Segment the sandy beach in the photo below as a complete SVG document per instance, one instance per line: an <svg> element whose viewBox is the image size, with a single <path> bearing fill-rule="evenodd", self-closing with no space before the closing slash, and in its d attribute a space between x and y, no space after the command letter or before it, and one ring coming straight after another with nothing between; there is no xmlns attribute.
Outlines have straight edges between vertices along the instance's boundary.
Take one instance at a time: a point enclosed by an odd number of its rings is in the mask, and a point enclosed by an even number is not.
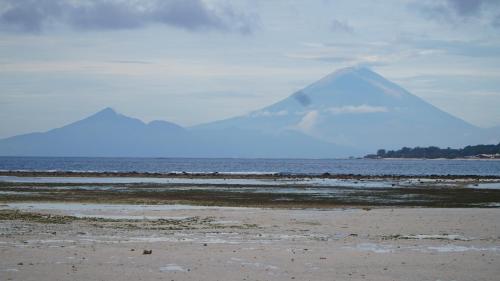
<svg viewBox="0 0 500 281"><path fill-rule="evenodd" d="M500 209L383 208L379 209L278 209L186 206L182 205L137 206L92 204L36 203L2 204L0 227L0 280L7 280L228 280L495 280L500 272ZM151 254L144 254L143 250L152 250Z"/></svg>
<svg viewBox="0 0 500 281"><path fill-rule="evenodd" d="M125 175L64 175L32 173L0 176L0 280L254 280L422 280L443 281L496 280L500 272L500 199L499 180L495 177L367 177L324 175L313 177L303 177L248 175L187 175L158 177Z"/></svg>

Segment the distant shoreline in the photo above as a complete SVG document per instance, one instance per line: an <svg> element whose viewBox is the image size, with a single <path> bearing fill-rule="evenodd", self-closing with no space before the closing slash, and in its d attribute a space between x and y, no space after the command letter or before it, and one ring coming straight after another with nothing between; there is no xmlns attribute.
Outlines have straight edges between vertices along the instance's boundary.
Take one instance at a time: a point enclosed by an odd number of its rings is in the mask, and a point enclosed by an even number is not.
<svg viewBox="0 0 500 281"><path fill-rule="evenodd" d="M395 157L391 158L373 158L365 157L362 159L371 160L459 160L478 161L500 161L500 158L399 158Z"/></svg>
<svg viewBox="0 0 500 281"><path fill-rule="evenodd" d="M460 148L453 149L449 147L447 148L440 148L436 146L422 147L416 147L412 148L408 147L404 147L398 150L391 150L379 149L376 153L367 155L363 158L376 159L394 158L399 159L403 158L412 159L446 159L479 160L500 160L500 143L498 144L486 144L470 145Z"/></svg>

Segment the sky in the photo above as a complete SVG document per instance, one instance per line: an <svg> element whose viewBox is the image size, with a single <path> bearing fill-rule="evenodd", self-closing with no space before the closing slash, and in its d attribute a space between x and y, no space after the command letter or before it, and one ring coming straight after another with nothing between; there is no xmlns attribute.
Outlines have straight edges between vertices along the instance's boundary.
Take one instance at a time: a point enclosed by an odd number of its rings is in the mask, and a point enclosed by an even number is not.
<svg viewBox="0 0 500 281"><path fill-rule="evenodd" d="M244 114L276 102L328 74L344 67L359 65L368 67L441 109L480 127L500 126L500 0L362 0L358 1L344 0L243 0L239 1L217 0L0 0L0 138L36 131L45 131L86 117L106 107L147 122L154 120L167 120L183 126L190 126Z"/></svg>

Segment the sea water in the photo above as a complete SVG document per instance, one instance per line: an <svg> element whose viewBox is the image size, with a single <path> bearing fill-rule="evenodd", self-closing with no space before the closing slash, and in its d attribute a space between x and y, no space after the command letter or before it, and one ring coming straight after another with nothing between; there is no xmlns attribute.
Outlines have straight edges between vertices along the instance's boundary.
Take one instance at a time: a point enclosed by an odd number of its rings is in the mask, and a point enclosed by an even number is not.
<svg viewBox="0 0 500 281"><path fill-rule="evenodd" d="M500 160L420 160L400 159L396 160L380 159L376 160L370 159L261 159L211 158L103 158L81 157L0 157L0 170L7 171L13 170L32 171L116 172L140 172L163 173L177 172L200 173L244 173L248 174L271 173L316 175L325 173L336 174L383 175L402 175L413 176L436 175L467 175L500 176Z"/></svg>

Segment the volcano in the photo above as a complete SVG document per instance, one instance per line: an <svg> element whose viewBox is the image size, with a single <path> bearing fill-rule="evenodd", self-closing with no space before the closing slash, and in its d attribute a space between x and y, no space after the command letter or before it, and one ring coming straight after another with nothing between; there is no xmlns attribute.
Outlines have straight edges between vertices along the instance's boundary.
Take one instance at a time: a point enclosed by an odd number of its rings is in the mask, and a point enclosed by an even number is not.
<svg viewBox="0 0 500 281"><path fill-rule="evenodd" d="M428 146L432 145L456 147L479 142L482 134L481 129L470 124L437 108L367 68L361 67L353 67L340 70L333 73L276 103L246 115L201 125L196 127L211 130L225 128L233 128L257 130L271 133L287 130L295 130L324 141L371 151L378 148L399 148L405 146Z"/></svg>

